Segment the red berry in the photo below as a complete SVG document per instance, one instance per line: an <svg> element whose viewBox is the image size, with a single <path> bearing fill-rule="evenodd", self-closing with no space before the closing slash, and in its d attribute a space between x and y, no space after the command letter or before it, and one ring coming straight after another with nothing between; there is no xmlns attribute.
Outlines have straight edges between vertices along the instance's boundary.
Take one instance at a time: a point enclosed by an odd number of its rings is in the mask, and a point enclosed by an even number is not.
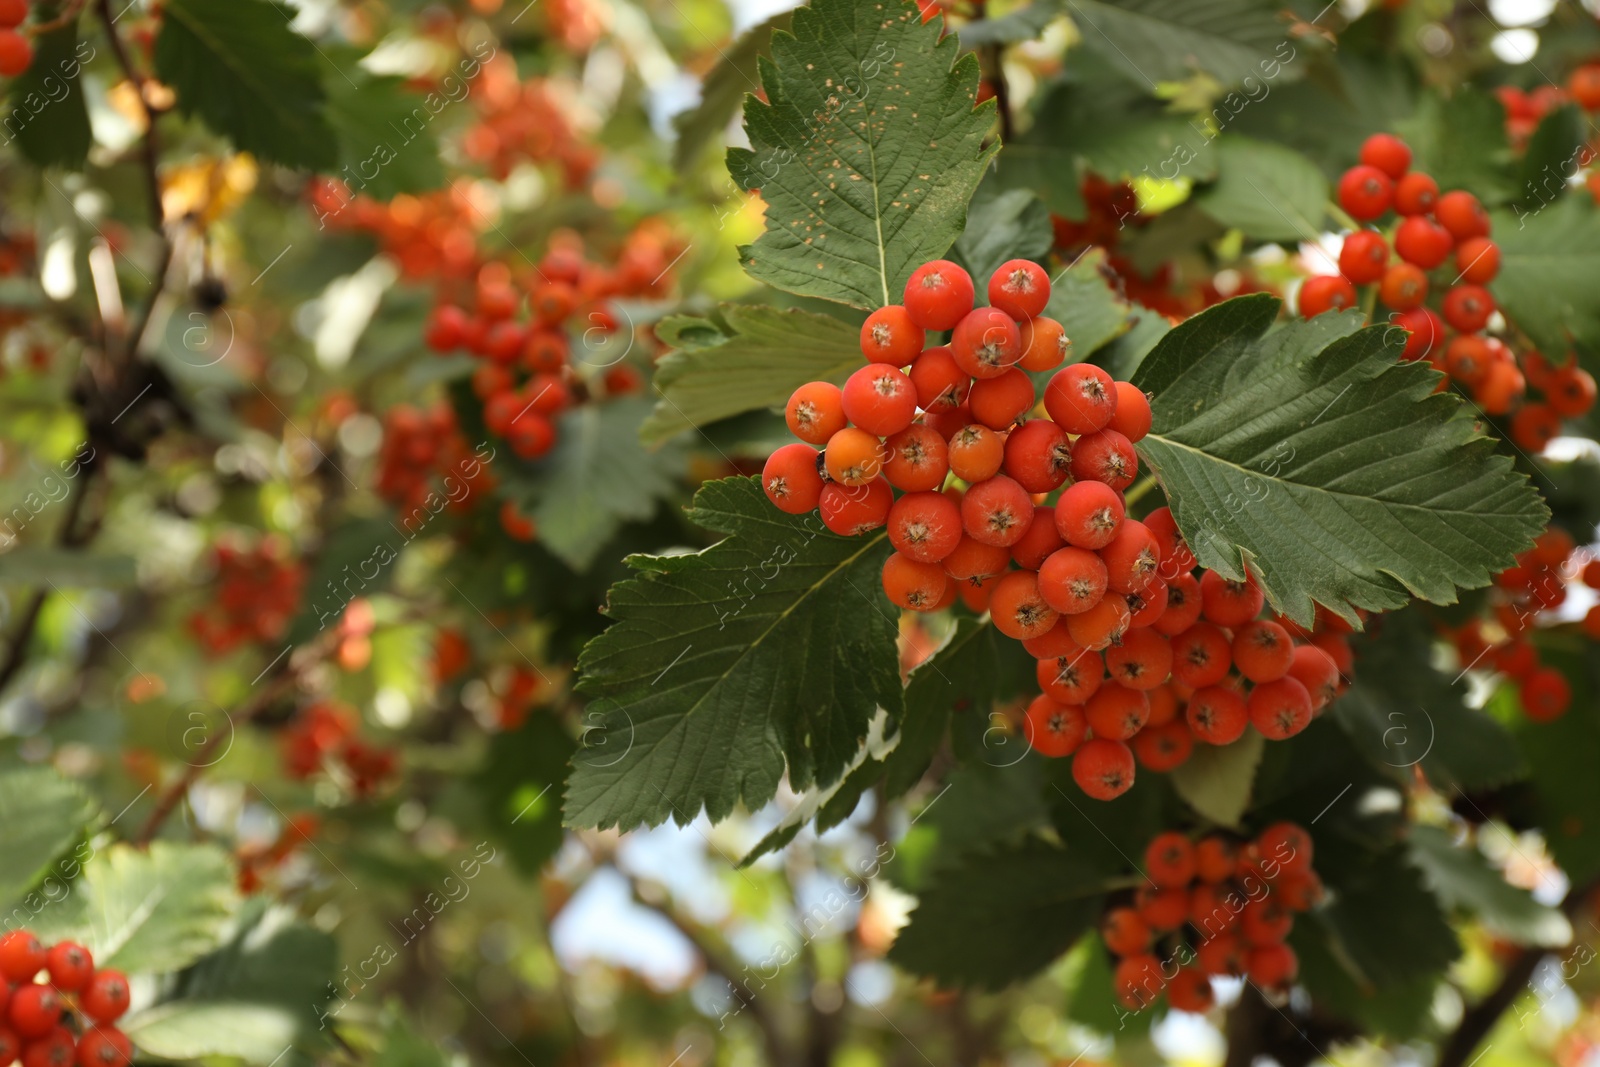
<svg viewBox="0 0 1600 1067"><path fill-rule="evenodd" d="M1182 967L1169 983L1166 990L1170 1005L1174 1010L1198 1014L1208 1012L1215 1001L1209 977L1196 968Z"/></svg>
<svg viewBox="0 0 1600 1067"><path fill-rule="evenodd" d="M886 457L883 467L883 474L895 488L908 492L930 491L942 487L949 469L947 442L935 431L923 424L914 424L885 440L883 446Z"/></svg>
<svg viewBox="0 0 1600 1067"><path fill-rule="evenodd" d="M26 931L14 930L0 937L0 974L13 983L31 982L36 974L47 965L47 952L38 939Z"/></svg>
<svg viewBox="0 0 1600 1067"><path fill-rule="evenodd" d="M1062 324L1054 319L1040 315L1024 322L1020 328L1024 352L1019 364L1022 369L1037 372L1050 371L1061 365L1070 351L1072 343Z"/></svg>
<svg viewBox="0 0 1600 1067"><path fill-rule="evenodd" d="M1080 706L1097 692L1104 680L1103 665L1100 656L1092 650L1084 648L1073 641L1070 650L1050 657L1041 657L1036 664L1036 679L1042 691L1057 703L1069 706ZM1057 627L1045 635L1066 629L1058 620Z"/></svg>
<svg viewBox="0 0 1600 1067"><path fill-rule="evenodd" d="M901 497L891 507L887 523L889 540L897 552L913 560L932 563L945 559L960 542L962 531L960 507L942 492L911 492Z"/></svg>
<svg viewBox="0 0 1600 1067"><path fill-rule="evenodd" d="M1144 858L1146 874L1155 885L1164 888L1186 887L1196 876L1196 857L1194 847L1186 835L1176 831L1168 831L1157 835L1147 846Z"/></svg>
<svg viewBox="0 0 1600 1067"><path fill-rule="evenodd" d="M1457 241L1462 241L1472 237L1484 237L1489 235L1491 226L1488 214L1474 195L1463 190L1455 190L1440 196L1433 213L1441 227Z"/></svg>
<svg viewBox="0 0 1600 1067"><path fill-rule="evenodd" d="M1087 649L1099 651L1121 641L1127 632L1131 617L1131 613L1125 600L1121 596L1109 595L1087 610L1065 617L1069 633L1074 640Z"/></svg>
<svg viewBox="0 0 1600 1067"><path fill-rule="evenodd" d="M1255 948L1280 943L1288 936L1293 926L1293 913L1279 900L1273 897L1248 902L1241 915L1240 933L1246 945Z"/></svg>
<svg viewBox="0 0 1600 1067"><path fill-rule="evenodd" d="M1053 553L1040 565L1038 576L1041 593L1053 609L1065 615L1075 615L1087 611L1099 603L1105 595L1107 587L1106 565L1096 553L1075 547L1064 547Z"/></svg>
<svg viewBox="0 0 1600 1067"><path fill-rule="evenodd" d="M1314 856L1314 845L1311 837L1303 828L1291 822L1284 821L1269 825L1256 839L1256 850L1264 861L1270 861L1277 866L1277 877L1298 877L1311 873Z"/></svg>
<svg viewBox="0 0 1600 1067"><path fill-rule="evenodd" d="M15 77L23 73L30 67L33 57L33 50L27 38L12 30L0 28L0 77Z"/></svg>
<svg viewBox="0 0 1600 1067"><path fill-rule="evenodd" d="M22 1051L22 1043L19 1037L6 1026L0 1025L0 1064L9 1067L17 1061Z"/></svg>
<svg viewBox="0 0 1600 1067"><path fill-rule="evenodd" d="M1473 236L1461 241L1456 250L1455 261L1460 280L1476 285L1486 285L1496 277L1500 263L1500 253L1497 245L1487 237Z"/></svg>
<svg viewBox="0 0 1600 1067"><path fill-rule="evenodd" d="M1082 481L1069 486L1057 500L1055 515L1058 531L1069 544L1085 549L1098 550L1111 543L1125 518L1125 507L1122 495L1105 483L1097 481Z"/></svg>
<svg viewBox="0 0 1600 1067"><path fill-rule="evenodd" d="M1427 277L1421 268L1407 262L1393 264L1387 269L1380 285L1379 296L1385 305L1398 312L1404 312L1419 308L1428 293Z"/></svg>
<svg viewBox="0 0 1600 1067"><path fill-rule="evenodd" d="M862 353L870 363L901 367L911 363L923 350L924 330L916 324L905 306L889 305L878 309L868 316L860 331L860 345Z"/></svg>
<svg viewBox="0 0 1600 1067"><path fill-rule="evenodd" d="M1022 539L1011 546L1012 559L1022 568L1036 572L1051 554L1065 546L1055 527L1052 506L1036 505L1034 511L1034 517Z"/></svg>
<svg viewBox="0 0 1600 1067"><path fill-rule="evenodd" d="M1388 264L1390 254L1387 242L1378 232L1369 230L1358 230L1347 236L1341 249L1339 259L1340 271L1349 281L1358 285L1375 283L1381 279Z"/></svg>
<svg viewBox="0 0 1600 1067"><path fill-rule="evenodd" d="M83 1012L98 1023L112 1023L125 1013L129 1004L129 989L126 977L120 972L113 970L98 970L80 996L79 1003Z"/></svg>
<svg viewBox="0 0 1600 1067"><path fill-rule="evenodd" d="M924 350L912 364L909 375L917 392L918 406L929 412L948 411L957 408L966 400L972 379L956 362L948 346L938 346Z"/></svg>
<svg viewBox="0 0 1600 1067"><path fill-rule="evenodd" d="M1413 306L1410 310L1398 311L1389 318L1394 326L1405 332L1405 345L1401 355L1401 359L1414 360L1425 358L1442 343L1444 331L1443 323L1431 309Z"/></svg>
<svg viewBox="0 0 1600 1067"><path fill-rule="evenodd" d="M995 577L1007 570L1011 561L1008 547L988 545L973 539L964 533L954 550L941 561L946 571L951 577L966 581Z"/></svg>
<svg viewBox="0 0 1600 1067"><path fill-rule="evenodd" d="M1411 149L1400 139L1392 135L1380 133L1371 136L1363 143L1360 153L1361 163L1378 169L1397 181L1407 173L1412 157Z"/></svg>
<svg viewBox="0 0 1600 1067"><path fill-rule="evenodd" d="M1152 943L1153 933L1134 907L1119 907L1108 911L1101 922L1102 938L1108 950L1119 956L1131 956L1147 950Z"/></svg>
<svg viewBox="0 0 1600 1067"><path fill-rule="evenodd" d="M1197 739L1217 746L1229 744L1241 737L1251 721L1245 699L1232 689L1216 685L1210 685L1197 689L1190 699L1186 714L1186 721Z"/></svg>
<svg viewBox="0 0 1600 1067"><path fill-rule="evenodd" d="M60 995L53 987L41 984L26 984L14 991L9 1006L8 1013L12 1028L24 1041L36 1040L48 1034L59 1024L64 1008Z"/></svg>
<svg viewBox="0 0 1600 1067"><path fill-rule="evenodd" d="M1394 197L1394 206L1397 213L1408 217L1428 214L1432 212L1437 203L1439 196L1438 186L1434 179L1427 175L1419 172L1410 172L1397 182Z"/></svg>
<svg viewBox="0 0 1600 1067"><path fill-rule="evenodd" d="M1049 631L1056 623L1058 615L1046 602L1040 593L1036 574L1026 571L1014 571L1002 576L991 592L990 607L991 618L998 631L1017 640L1025 640L1040 636Z"/></svg>
<svg viewBox="0 0 1600 1067"><path fill-rule="evenodd" d="M1089 726L1097 738L1121 741L1128 741L1146 725L1149 715L1149 700L1143 691L1129 688L1115 682L1101 685L1085 704L1084 709Z"/></svg>
<svg viewBox="0 0 1600 1067"><path fill-rule="evenodd" d="M972 377L980 379L997 377L1020 361L1023 354L1020 332L1016 323L1002 311L993 307L982 307L969 312L954 328L950 345L953 357L962 370Z"/></svg>
<svg viewBox="0 0 1600 1067"><path fill-rule="evenodd" d="M802 514L810 512L818 506L824 483L818 467L818 451L805 444L796 443L779 447L767 460L762 472L762 486L769 500L781 510L789 514Z"/></svg>
<svg viewBox="0 0 1600 1067"><path fill-rule="evenodd" d="M1030 320L1042 314L1052 292L1050 281L1042 266L1027 260L1015 259L1003 263L989 279L987 291L990 304L1018 322Z"/></svg>
<svg viewBox="0 0 1600 1067"><path fill-rule="evenodd" d="M1010 368L997 377L979 380L973 383L968 398L968 404L973 418L980 423L998 431L1008 429L1020 417L1034 406L1036 396L1032 379L1018 368Z"/></svg>
<svg viewBox="0 0 1600 1067"><path fill-rule="evenodd" d="M1237 627L1255 618L1260 612L1264 603L1264 595L1251 577L1239 582L1226 579L1216 572L1206 571L1202 576L1200 585L1204 616L1207 620L1220 626Z"/></svg>
<svg viewBox="0 0 1600 1067"><path fill-rule="evenodd" d="M818 446L825 445L834 434L847 425L841 390L829 382L810 382L795 390L785 407L785 418L790 431L807 443Z"/></svg>
<svg viewBox="0 0 1600 1067"><path fill-rule="evenodd" d="M1571 689L1565 677L1558 671L1552 668L1541 668L1530 675L1520 686L1519 695L1524 712L1531 719L1537 722L1549 722L1564 715L1571 703Z"/></svg>
<svg viewBox="0 0 1600 1067"><path fill-rule="evenodd" d="M1078 481L1090 480L1102 482L1115 490L1123 490L1133 483L1138 471L1137 455L1128 439L1114 430L1107 429L1080 437L1072 446L1072 477Z"/></svg>
<svg viewBox="0 0 1600 1067"><path fill-rule="evenodd" d="M1354 218L1361 221L1377 219L1390 209L1394 191L1394 183L1390 176L1372 166L1359 165L1350 169L1342 176L1338 188L1338 197L1341 207Z"/></svg>
<svg viewBox="0 0 1600 1067"><path fill-rule="evenodd" d="M1151 512L1143 521L1158 545L1160 561L1157 570L1158 577L1164 582L1169 582L1193 569L1196 564L1196 559L1179 529L1169 507L1161 507Z"/></svg>
<svg viewBox="0 0 1600 1067"><path fill-rule="evenodd" d="M949 260L933 260L917 268L908 279L904 294L904 306L914 324L924 330L950 330L973 308L975 293L974 284L968 272Z"/></svg>
<svg viewBox="0 0 1600 1067"><path fill-rule="evenodd" d="M1205 622L1195 624L1172 639L1173 665L1173 677L1185 685L1198 689L1215 685L1225 678L1231 665L1231 649L1229 640L1217 626Z"/></svg>
<svg viewBox="0 0 1600 1067"><path fill-rule="evenodd" d="M1107 569L1109 590L1123 594L1144 592L1156 579L1160 558L1160 548L1154 536L1143 523L1133 520L1125 520L1111 541L1099 553Z"/></svg>
<svg viewBox="0 0 1600 1067"><path fill-rule="evenodd" d="M1600 65L1586 64L1575 69L1569 77L1568 90L1573 98L1584 110L1591 111L1600 110Z"/></svg>
<svg viewBox="0 0 1600 1067"><path fill-rule="evenodd" d="M1246 972L1253 983L1265 989L1276 989L1287 986L1298 974L1298 960L1292 948L1281 942L1249 950Z"/></svg>
<svg viewBox="0 0 1600 1067"><path fill-rule="evenodd" d="M1111 800L1125 792L1132 786L1135 775L1135 766L1131 750L1123 742L1100 738L1095 738L1084 743L1074 756L1072 767L1073 778L1086 795L1096 799Z"/></svg>
<svg viewBox="0 0 1600 1067"><path fill-rule="evenodd" d="M1042 694L1033 699L1027 709L1024 722L1025 737L1031 747L1042 755L1051 758L1065 757L1077 751L1087 736L1088 727L1083 708L1075 705L1061 705Z"/></svg>
<svg viewBox="0 0 1600 1067"><path fill-rule="evenodd" d="M1148 434L1152 426L1153 418L1149 398L1140 390L1129 382L1117 381L1115 387L1117 398L1115 410L1107 428L1120 433L1132 443L1136 443Z"/></svg>
<svg viewBox="0 0 1600 1067"><path fill-rule="evenodd" d="M819 514L825 526L834 533L849 536L867 532L885 525L893 500L893 491L886 480L879 478L862 485L847 485L831 482L824 485L819 500Z"/></svg>
<svg viewBox="0 0 1600 1067"><path fill-rule="evenodd" d="M965 494L961 505L963 524L966 533L980 542L1009 548L1022 538L1033 518L1033 503L1028 493L1015 481L1003 475L998 475L970 487Z"/></svg>
<svg viewBox="0 0 1600 1067"><path fill-rule="evenodd" d="M82 1035L77 1044L77 1067L126 1067L131 1062L133 1050L129 1038L114 1027L94 1027Z"/></svg>
<svg viewBox="0 0 1600 1067"><path fill-rule="evenodd" d="M13 29L21 25L27 18L29 11L29 0L0 0L0 28Z"/></svg>
<svg viewBox="0 0 1600 1067"><path fill-rule="evenodd" d="M978 424L969 424L950 437L947 453L950 469L961 479L971 484L987 480L998 473L1004 461L1006 440L994 431Z"/></svg>
<svg viewBox="0 0 1600 1067"><path fill-rule="evenodd" d="M93 959L88 949L74 942L65 941L57 944L48 951L46 964L52 985L65 992L76 992L85 986L94 973Z"/></svg>
<svg viewBox="0 0 1600 1067"><path fill-rule="evenodd" d="M1304 686L1292 677L1285 676L1272 681L1256 685L1252 690L1247 701L1251 721L1259 732L1271 740L1282 740L1300 732L1310 723L1312 716L1312 701Z"/></svg>
<svg viewBox="0 0 1600 1067"><path fill-rule="evenodd" d="M1556 413L1567 418L1580 418L1587 414L1596 402L1596 381L1589 373L1574 364L1553 372L1545 386L1547 403Z"/></svg>
<svg viewBox="0 0 1600 1067"><path fill-rule="evenodd" d="M1080 435L1091 434L1104 429L1111 421L1116 411L1119 395L1112 377L1104 370L1091 364L1080 363L1066 367L1053 375L1045 389L1044 406L1051 419L1069 434Z"/></svg>
<svg viewBox="0 0 1600 1067"><path fill-rule="evenodd" d="M1190 573L1180 573L1176 577L1167 579L1166 587L1167 601L1163 611L1153 624L1153 628L1164 635L1170 637L1180 634L1199 621L1202 608L1199 580Z"/></svg>
<svg viewBox="0 0 1600 1067"><path fill-rule="evenodd" d="M1444 262L1454 246L1454 240L1448 230L1423 216L1414 216L1403 220L1395 232L1394 249L1401 259L1424 270L1432 270Z"/></svg>
<svg viewBox="0 0 1600 1067"><path fill-rule="evenodd" d="M1122 642L1107 649L1105 653L1105 663L1112 679L1131 689L1150 691L1162 685L1169 676L1172 662L1172 652L1170 640L1150 628L1132 628L1124 635Z"/></svg>
<svg viewBox="0 0 1600 1067"><path fill-rule="evenodd" d="M883 443L876 435L855 427L846 427L831 436L825 450L825 468L831 481L848 486L860 486L878 479L887 456Z"/></svg>
<svg viewBox="0 0 1600 1067"><path fill-rule="evenodd" d="M890 601L904 609L926 612L937 609L945 595L948 579L944 571L937 563L916 561L895 551L888 557L882 570L882 586Z"/></svg>
<svg viewBox="0 0 1600 1067"><path fill-rule="evenodd" d="M1237 867L1237 847L1228 839L1214 835L1203 838L1195 847L1196 876L1206 883L1215 884L1229 881Z"/></svg>
<svg viewBox="0 0 1600 1067"><path fill-rule="evenodd" d="M46 1035L24 1046L22 1057L22 1067L72 1067L76 1057L76 1048L72 1032L63 1026L56 1026Z"/></svg>
<svg viewBox="0 0 1600 1067"><path fill-rule="evenodd" d="M842 390L842 402L845 415L855 426L883 438L899 432L909 426L915 416L917 403L916 390L909 377L894 367L881 364L870 364L851 374Z"/></svg>
<svg viewBox="0 0 1600 1067"><path fill-rule="evenodd" d="M1445 321L1456 329L1468 334L1482 330L1495 310L1495 302L1487 289L1475 284L1462 284L1449 289L1443 297L1441 308Z"/></svg>
<svg viewBox="0 0 1600 1067"><path fill-rule="evenodd" d="M1185 763L1193 752L1194 740L1186 724L1174 721L1162 724L1150 723L1132 739L1131 746L1140 766L1159 773L1168 773Z"/></svg>
<svg viewBox="0 0 1600 1067"><path fill-rule="evenodd" d="M1232 657L1234 665L1245 678L1254 683L1263 683L1282 677L1288 673L1293 660L1293 645L1288 633L1283 627L1272 621L1256 620L1248 622L1236 629L1232 646Z"/></svg>
<svg viewBox="0 0 1600 1067"><path fill-rule="evenodd" d="M1050 419L1031 419L1010 432L1004 444L1003 467L1007 475L1015 480L1031 493L1047 493L1061 486L1068 478L1071 466L1071 444L1066 434Z"/></svg>
<svg viewBox="0 0 1600 1067"><path fill-rule="evenodd" d="M444 355L462 346L466 330L466 314L459 308L449 305L443 305L434 309L424 329L424 342L431 350ZM25 0L13 0L13 2L21 2L25 4Z"/></svg>
<svg viewBox="0 0 1600 1067"><path fill-rule="evenodd" d="M1343 310L1356 306L1357 294L1349 279L1336 275L1320 275L1307 278L1299 290L1298 307L1303 318L1311 318L1330 310Z"/></svg>

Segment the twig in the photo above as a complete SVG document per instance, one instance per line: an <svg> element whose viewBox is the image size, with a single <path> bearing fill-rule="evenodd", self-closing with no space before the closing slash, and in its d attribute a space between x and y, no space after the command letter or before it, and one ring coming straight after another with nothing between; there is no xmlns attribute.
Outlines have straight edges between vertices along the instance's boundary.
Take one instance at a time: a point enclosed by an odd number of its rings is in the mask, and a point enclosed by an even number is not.
<svg viewBox="0 0 1600 1067"><path fill-rule="evenodd" d="M85 6L87 0L68 0L61 12L55 18L35 24L26 28L25 32L34 37L39 37L63 28L77 19Z"/></svg>
<svg viewBox="0 0 1600 1067"><path fill-rule="evenodd" d="M1014 117L1012 112L1009 89L1003 67L1003 44L994 44L985 48L985 53L988 59L991 73L991 80L998 111L1001 137L1001 143L1006 144L1012 143L1014 132Z"/></svg>

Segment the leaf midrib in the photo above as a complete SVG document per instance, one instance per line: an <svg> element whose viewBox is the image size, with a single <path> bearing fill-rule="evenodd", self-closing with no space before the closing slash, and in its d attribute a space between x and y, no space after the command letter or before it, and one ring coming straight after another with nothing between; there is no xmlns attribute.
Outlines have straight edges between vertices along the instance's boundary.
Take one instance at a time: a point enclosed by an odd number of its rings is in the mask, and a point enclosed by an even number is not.
<svg viewBox="0 0 1600 1067"><path fill-rule="evenodd" d="M208 32L203 22L195 19L180 2L169 6L165 10L165 17L177 19L197 40L206 46L216 60L231 71L237 79L252 90L264 107L278 115L285 126L301 130L301 134L306 134L293 110L276 106L277 96L265 84L251 76L249 65L231 63L229 51L223 46L221 39Z"/></svg>

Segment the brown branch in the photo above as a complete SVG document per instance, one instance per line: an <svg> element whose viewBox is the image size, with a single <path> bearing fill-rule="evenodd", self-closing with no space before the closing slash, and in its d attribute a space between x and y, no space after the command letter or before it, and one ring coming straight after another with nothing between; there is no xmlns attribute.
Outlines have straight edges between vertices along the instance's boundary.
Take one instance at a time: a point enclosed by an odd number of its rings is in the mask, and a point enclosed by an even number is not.
<svg viewBox="0 0 1600 1067"><path fill-rule="evenodd" d="M1539 962L1549 953L1546 948L1526 947L1507 965L1500 981L1494 989L1464 1013L1457 1027L1442 1046L1434 1067L1461 1067L1492 1030L1501 1016L1527 988ZM1562 902L1561 910L1570 919L1582 908L1600 885L1598 878L1580 886L1573 886Z"/></svg>
<svg viewBox="0 0 1600 1067"><path fill-rule="evenodd" d="M1015 125L1011 104L1009 88L1003 68L1003 45L996 44L985 47L984 51L990 70L990 77L997 106L1002 144L1009 144L1013 140Z"/></svg>
<svg viewBox="0 0 1600 1067"><path fill-rule="evenodd" d="M55 18L34 24L21 31L35 37L42 36L65 27L77 19L85 6L86 0L67 0L61 12Z"/></svg>

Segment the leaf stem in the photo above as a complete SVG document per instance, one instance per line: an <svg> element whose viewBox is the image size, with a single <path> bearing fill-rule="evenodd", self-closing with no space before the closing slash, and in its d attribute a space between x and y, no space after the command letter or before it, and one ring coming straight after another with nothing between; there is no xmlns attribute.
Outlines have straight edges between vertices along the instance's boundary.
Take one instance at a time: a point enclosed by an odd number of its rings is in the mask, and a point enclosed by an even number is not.
<svg viewBox="0 0 1600 1067"><path fill-rule="evenodd" d="M1328 200L1325 205L1327 212L1346 229L1353 231L1363 229L1360 224L1333 200Z"/></svg>
<svg viewBox="0 0 1600 1067"><path fill-rule="evenodd" d="M1124 500L1126 504L1133 504L1158 485L1156 478L1152 475L1147 475L1125 493Z"/></svg>

